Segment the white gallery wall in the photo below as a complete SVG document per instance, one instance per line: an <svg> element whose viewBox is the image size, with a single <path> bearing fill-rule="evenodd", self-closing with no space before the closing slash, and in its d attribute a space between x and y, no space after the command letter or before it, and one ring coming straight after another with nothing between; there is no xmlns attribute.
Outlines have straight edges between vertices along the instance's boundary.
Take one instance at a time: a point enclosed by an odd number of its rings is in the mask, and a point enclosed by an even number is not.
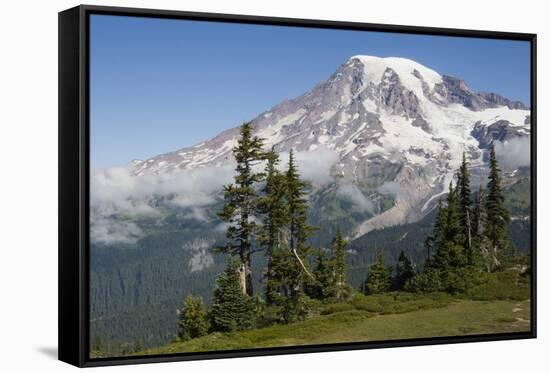
<svg viewBox="0 0 550 373"><path fill-rule="evenodd" d="M3 1L0 16L0 250L0 370L4 372L65 371L77 369L56 360L57 340L57 12L79 4L74 1L12 1ZM550 212L549 193L550 155L549 101L550 27L544 1L481 1L477 0L445 1L372 0L368 1L233 0L139 1L90 0L85 3L151 8L380 23L538 33L538 212L538 261L539 265L538 288L538 340L530 340L340 352L118 367L108 369L115 372L170 371L201 372L352 372L463 372L470 371L501 372L539 372L550 367L550 352L548 312L548 289L550 264L545 244L550 241L549 216Z"/></svg>

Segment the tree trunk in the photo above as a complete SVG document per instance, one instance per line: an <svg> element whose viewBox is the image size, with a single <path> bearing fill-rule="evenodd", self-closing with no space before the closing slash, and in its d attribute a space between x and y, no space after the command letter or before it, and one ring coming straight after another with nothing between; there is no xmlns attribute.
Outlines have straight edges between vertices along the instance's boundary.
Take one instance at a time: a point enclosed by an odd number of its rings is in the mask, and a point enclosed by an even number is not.
<svg viewBox="0 0 550 373"><path fill-rule="evenodd" d="M468 210L466 214L467 222L467 233L468 245L468 249L472 248L471 247L471 224L469 211Z"/></svg>
<svg viewBox="0 0 550 373"><path fill-rule="evenodd" d="M290 249L292 250L296 249L294 247L294 224L295 223L291 222L290 229Z"/></svg>
<svg viewBox="0 0 550 373"><path fill-rule="evenodd" d="M239 282L241 290L242 290L243 294L247 294L246 277L246 270L245 265L241 263L241 264L238 271L239 277Z"/></svg>
<svg viewBox="0 0 550 373"><path fill-rule="evenodd" d="M486 246L482 243L481 246L481 253L483 257L486 269L488 273L492 272L492 259L490 254L489 251Z"/></svg>
<svg viewBox="0 0 550 373"><path fill-rule="evenodd" d="M251 258L250 249L246 254L245 262L244 264L245 268L246 282L245 280L246 286L246 295L253 296L252 274L251 265Z"/></svg>
<svg viewBox="0 0 550 373"><path fill-rule="evenodd" d="M500 267L501 264L497 256L498 252L498 245L493 245L493 252L492 252L494 268L492 269L495 270Z"/></svg>
<svg viewBox="0 0 550 373"><path fill-rule="evenodd" d="M293 247L292 251L298 262L304 271L311 279L315 280L315 278L308 270L299 256L296 250Z"/></svg>
<svg viewBox="0 0 550 373"><path fill-rule="evenodd" d="M266 286L265 291L266 299L268 304L272 302L271 295L273 290L271 287L271 282L273 277L272 260L272 255L270 252L268 255L267 269L266 274Z"/></svg>
<svg viewBox="0 0 550 373"><path fill-rule="evenodd" d="M251 256L249 247L245 246L241 248L241 254L240 256L242 264L242 268L241 275L243 279L240 284L242 289L243 293L253 297L252 273L251 268Z"/></svg>
<svg viewBox="0 0 550 373"><path fill-rule="evenodd" d="M243 292L251 297L253 295L253 291L251 269L250 239L250 235L249 208L249 202L245 201L241 209L241 228L242 226L241 240L240 257L242 262L244 266L244 274L245 278Z"/></svg>

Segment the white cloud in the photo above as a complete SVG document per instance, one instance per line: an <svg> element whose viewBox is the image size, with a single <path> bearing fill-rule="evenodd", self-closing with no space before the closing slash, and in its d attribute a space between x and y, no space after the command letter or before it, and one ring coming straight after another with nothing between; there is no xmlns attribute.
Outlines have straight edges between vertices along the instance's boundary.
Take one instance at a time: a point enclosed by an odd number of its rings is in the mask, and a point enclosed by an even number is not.
<svg viewBox="0 0 550 373"><path fill-rule="evenodd" d="M120 243L133 244L144 235L143 232L135 223L127 221L117 221L113 219L103 218L95 218L91 220L90 229L90 238L92 242L103 244L113 244Z"/></svg>
<svg viewBox="0 0 550 373"><path fill-rule="evenodd" d="M229 165L218 167L206 167L158 175L151 175L135 176L131 174L131 169L127 167L118 167L94 172L91 177L91 198L92 210L99 214L104 216L116 213L124 213L132 215L146 215L159 214L153 202L158 201L185 208L193 208L208 205L216 201L215 194L219 193L223 185L232 181L233 167Z"/></svg>
<svg viewBox="0 0 550 373"><path fill-rule="evenodd" d="M330 170L331 166L340 158L337 152L324 146L319 146L318 148L312 151L298 152L295 153L295 157L299 173L301 178L317 185L322 185L331 181ZM282 153L280 157L282 161L281 163L282 167L286 169L288 165L288 153Z"/></svg>
<svg viewBox="0 0 550 373"><path fill-rule="evenodd" d="M356 185L350 183L346 183L338 186L337 195L346 199L353 203L360 211L365 212L372 212L374 207L373 203L368 199Z"/></svg>
<svg viewBox="0 0 550 373"><path fill-rule="evenodd" d="M190 212L186 213L183 218L198 220L196 221L204 222L208 222L208 218L205 209L200 207L193 207Z"/></svg>
<svg viewBox="0 0 550 373"><path fill-rule="evenodd" d="M213 229L217 232L226 232L227 228L231 225L230 224L226 222L223 222L219 224Z"/></svg>
<svg viewBox="0 0 550 373"><path fill-rule="evenodd" d="M387 194L396 195L394 196L400 195L404 192L400 184L396 182L392 181L389 182L384 182L378 189L379 192Z"/></svg>
<svg viewBox="0 0 550 373"><path fill-rule="evenodd" d="M526 136L524 137L517 137L505 142L497 141L494 142L494 146L498 161L499 161L499 166L508 170L513 170L523 166L530 166L530 137Z"/></svg>
<svg viewBox="0 0 550 373"><path fill-rule="evenodd" d="M233 165L218 167L207 167L188 170L183 170L169 174L134 176L130 167L117 167L93 172L91 176L91 224L90 228L91 238L93 242L105 244L124 243L134 243L144 234L135 222L120 222L110 217L115 214L121 214L132 217L155 217L162 216L157 206L165 204L186 209L184 217L204 222L209 220L206 213L202 207L214 203L223 185L232 181L233 171Z"/></svg>

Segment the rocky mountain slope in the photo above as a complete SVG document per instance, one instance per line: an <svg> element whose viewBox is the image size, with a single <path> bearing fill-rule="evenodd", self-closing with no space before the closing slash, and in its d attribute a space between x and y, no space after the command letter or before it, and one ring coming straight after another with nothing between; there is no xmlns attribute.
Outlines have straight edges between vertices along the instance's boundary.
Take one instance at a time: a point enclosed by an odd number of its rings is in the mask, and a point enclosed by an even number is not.
<svg viewBox="0 0 550 373"><path fill-rule="evenodd" d="M382 194L390 194L394 201L393 206L385 211L373 209L373 214L356 227L355 235L359 236L375 229L418 220L434 206L437 197L444 194L465 150L475 169L473 173L479 183L485 176L486 150L496 140L502 148L523 139L528 139L530 132L530 112L526 106L493 93L475 93L460 79L440 74L414 61L402 58L382 58L362 55L352 57L331 76L300 97L282 102L252 120L257 135L266 139L266 144L283 153L293 149L300 153L329 152L331 181L358 194L357 198L374 201ZM164 175L197 168L229 165L232 161L231 150L236 143L239 130L235 127L192 147L133 162L132 174L137 177L147 175Z"/></svg>

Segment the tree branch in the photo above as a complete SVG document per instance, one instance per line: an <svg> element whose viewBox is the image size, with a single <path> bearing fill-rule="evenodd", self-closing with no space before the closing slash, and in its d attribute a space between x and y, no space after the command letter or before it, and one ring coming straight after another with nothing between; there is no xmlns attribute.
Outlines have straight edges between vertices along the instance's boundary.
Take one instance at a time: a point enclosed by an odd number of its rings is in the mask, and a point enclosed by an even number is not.
<svg viewBox="0 0 550 373"><path fill-rule="evenodd" d="M296 249L292 249L292 251L293 253L300 265L306 273L312 280L316 281L315 277L311 274L305 266L303 262L297 253Z"/></svg>

